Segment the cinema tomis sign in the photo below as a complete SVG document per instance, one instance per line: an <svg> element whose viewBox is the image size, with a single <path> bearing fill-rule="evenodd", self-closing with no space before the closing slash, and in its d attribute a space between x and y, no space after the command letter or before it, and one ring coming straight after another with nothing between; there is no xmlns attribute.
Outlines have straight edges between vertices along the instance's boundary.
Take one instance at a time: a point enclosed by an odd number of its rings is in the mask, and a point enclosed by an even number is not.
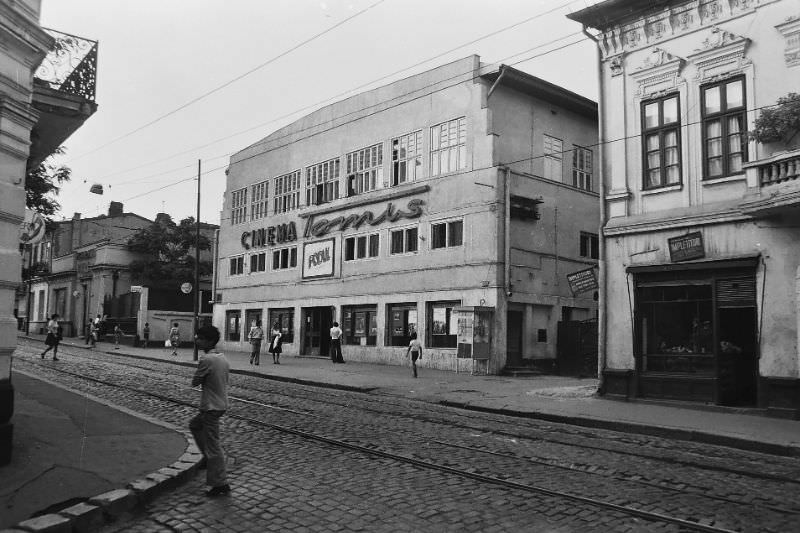
<svg viewBox="0 0 800 533"><path fill-rule="evenodd" d="M320 238L335 230L342 231L348 228L357 229L365 225L375 226L388 222L395 222L402 219L412 219L419 218L423 212L422 207L425 202L421 199L412 199L407 204L404 209L396 208L392 202L388 202L383 211L376 215L371 210L330 218L320 218L316 215L312 214L305 216L304 238ZM244 249L261 248L293 242L299 239L296 224L292 222L246 231L241 234L240 242Z"/></svg>

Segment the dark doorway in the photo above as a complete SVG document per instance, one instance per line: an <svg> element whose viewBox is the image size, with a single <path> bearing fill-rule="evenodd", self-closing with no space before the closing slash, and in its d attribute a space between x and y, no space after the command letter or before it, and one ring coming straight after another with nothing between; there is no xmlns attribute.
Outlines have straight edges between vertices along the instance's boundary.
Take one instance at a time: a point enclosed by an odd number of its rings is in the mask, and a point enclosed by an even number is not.
<svg viewBox="0 0 800 533"><path fill-rule="evenodd" d="M718 383L718 403L725 405L749 406L756 404L757 392L758 359L757 354L756 307L718 308L718 359L717 363Z"/></svg>
<svg viewBox="0 0 800 533"><path fill-rule="evenodd" d="M313 308L303 308L302 311L303 344L301 353L304 355L311 355L328 357L330 344L330 330L333 320L333 313L331 307L315 307Z"/></svg>
<svg viewBox="0 0 800 533"><path fill-rule="evenodd" d="M522 311L509 310L507 314L507 354L506 367L520 366L522 362L523 336L523 330L524 316Z"/></svg>

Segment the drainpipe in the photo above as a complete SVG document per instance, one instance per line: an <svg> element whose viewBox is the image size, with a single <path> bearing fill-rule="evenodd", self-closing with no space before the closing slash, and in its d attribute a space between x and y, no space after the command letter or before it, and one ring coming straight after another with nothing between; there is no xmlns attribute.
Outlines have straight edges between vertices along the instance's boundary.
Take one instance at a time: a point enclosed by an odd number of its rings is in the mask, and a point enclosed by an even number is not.
<svg viewBox="0 0 800 533"><path fill-rule="evenodd" d="M606 307L607 297L606 268L606 247L603 232L606 222L606 215L604 172L604 158L605 140L603 106L604 90L602 61L599 41L587 30L587 26L583 25L582 32L597 45L598 106L598 191L600 198L600 218L598 274L599 293L598 310L598 376L599 382L598 389L602 394L604 390L604 380L603 371L606 365L607 313Z"/></svg>
<svg viewBox="0 0 800 533"><path fill-rule="evenodd" d="M500 65L499 70L499 75L498 77L489 89L487 93L487 100L491 95L496 88L498 86L505 75L506 71L505 65Z"/></svg>
<svg viewBox="0 0 800 533"><path fill-rule="evenodd" d="M212 279L211 298L211 302L216 302L216 298L217 278L218 274L219 246L219 236L220 230L216 228L214 235L214 248L213 252L212 273L213 271Z"/></svg>
<svg viewBox="0 0 800 533"><path fill-rule="evenodd" d="M504 285L505 295L507 299L511 297L512 293L512 286L510 276L510 192L511 170L509 167L501 167L505 174L504 185L503 189L504 195Z"/></svg>

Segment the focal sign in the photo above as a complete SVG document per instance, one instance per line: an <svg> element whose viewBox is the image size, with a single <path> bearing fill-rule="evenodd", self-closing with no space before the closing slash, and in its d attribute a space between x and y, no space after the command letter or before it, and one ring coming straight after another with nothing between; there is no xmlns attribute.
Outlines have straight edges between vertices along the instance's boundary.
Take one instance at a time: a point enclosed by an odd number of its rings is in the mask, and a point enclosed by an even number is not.
<svg viewBox="0 0 800 533"><path fill-rule="evenodd" d="M303 279L333 276L334 272L335 244L335 239L331 238L322 241L318 241L305 244L303 248L303 260L302 275Z"/></svg>

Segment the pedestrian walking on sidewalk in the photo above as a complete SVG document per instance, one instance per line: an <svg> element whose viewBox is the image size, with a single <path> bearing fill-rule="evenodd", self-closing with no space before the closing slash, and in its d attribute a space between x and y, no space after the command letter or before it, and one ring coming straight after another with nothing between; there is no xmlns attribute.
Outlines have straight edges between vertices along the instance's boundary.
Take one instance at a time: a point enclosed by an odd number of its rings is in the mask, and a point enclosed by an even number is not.
<svg viewBox="0 0 800 533"><path fill-rule="evenodd" d="M149 339L150 333L150 327L148 322L147 321L144 325L143 332L143 346L145 349L148 348Z"/></svg>
<svg viewBox="0 0 800 533"><path fill-rule="evenodd" d="M98 327L102 317L98 314L95 319L90 322L87 327L86 331L86 335L85 344L88 345L91 343L92 346L94 346L97 340L96 335L93 339L92 335L92 326Z"/></svg>
<svg viewBox="0 0 800 533"><path fill-rule="evenodd" d="M273 358L273 364L280 364L279 361L280 355L282 352L282 336L280 323L276 322L273 326L271 333L271 339L269 349L268 351L272 354Z"/></svg>
<svg viewBox="0 0 800 533"><path fill-rule="evenodd" d="M89 336L90 348L94 348L98 339L99 331L99 322L92 321L89 326Z"/></svg>
<svg viewBox="0 0 800 533"><path fill-rule="evenodd" d="M171 355L178 356L177 349L180 343L180 338L179 323L175 322L169 332L169 336L170 346L172 347L172 351Z"/></svg>
<svg viewBox="0 0 800 533"><path fill-rule="evenodd" d="M119 325L120 324L116 324L114 328L115 350L119 350L119 347L123 332Z"/></svg>
<svg viewBox="0 0 800 533"><path fill-rule="evenodd" d="M256 320L255 324L251 328L248 335L248 338L251 344L251 354L249 363L252 365L260 365L260 351L262 342L264 335L260 320Z"/></svg>
<svg viewBox="0 0 800 533"><path fill-rule="evenodd" d="M191 419L189 426L198 447L203 455L199 468L206 468L206 481L211 487L205 494L210 497L222 496L230 493L230 487L227 481L226 462L225 452L221 444L219 422L228 408L229 363L223 354L215 350L209 353L216 345L220 337L219 331L216 327L208 325L198 329L195 338L198 348L204 352L192 380L192 386L202 388L198 414Z"/></svg>
<svg viewBox="0 0 800 533"><path fill-rule="evenodd" d="M45 340L47 347L41 354L41 358L44 359L48 351L52 349L53 351L53 360L55 361L59 360L57 356L58 347L61 339L61 328L58 323L59 314L54 313L47 323L47 336Z"/></svg>
<svg viewBox="0 0 800 533"><path fill-rule="evenodd" d="M407 350L407 356L411 355L410 356L411 363L413 375L414 379L418 377L418 375L416 363L418 359L421 359L422 355L422 346L420 341L418 340L416 332L412 332L410 337L410 341L409 346Z"/></svg>
<svg viewBox="0 0 800 533"><path fill-rule="evenodd" d="M333 326L330 330L330 339L331 337L330 352L331 358L333 363L344 363L341 347L341 337L343 332L339 326L338 322L333 322Z"/></svg>

